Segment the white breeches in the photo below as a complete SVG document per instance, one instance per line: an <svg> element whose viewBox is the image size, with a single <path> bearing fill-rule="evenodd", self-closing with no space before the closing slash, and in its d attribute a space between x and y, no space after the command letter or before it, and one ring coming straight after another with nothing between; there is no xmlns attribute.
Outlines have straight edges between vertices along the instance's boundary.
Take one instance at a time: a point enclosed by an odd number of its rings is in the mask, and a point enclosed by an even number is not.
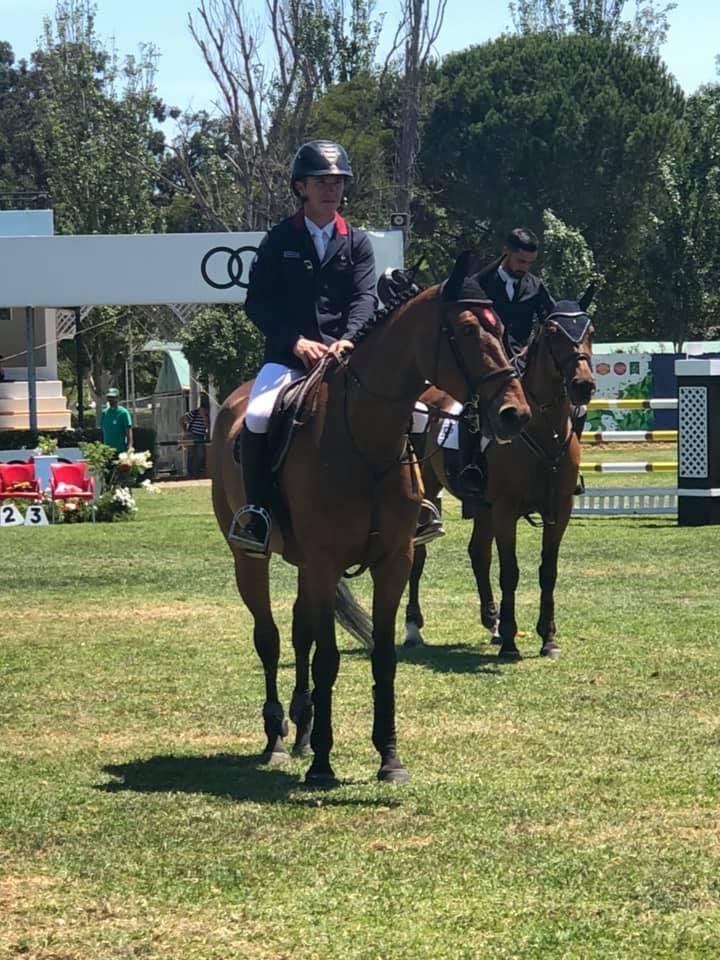
<svg viewBox="0 0 720 960"><path fill-rule="evenodd" d="M442 419L440 425L440 429L438 437L438 444L446 449L459 450L458 420ZM428 406L420 401L416 401L412 419L412 433L424 433L427 427L428 419ZM459 415L464 406L456 401L448 411L455 415Z"/></svg>
<svg viewBox="0 0 720 960"><path fill-rule="evenodd" d="M263 366L256 377L248 402L245 419L246 426L253 433L263 434L267 432L269 420L279 391L288 384L304 376L304 372L276 363L268 363Z"/></svg>

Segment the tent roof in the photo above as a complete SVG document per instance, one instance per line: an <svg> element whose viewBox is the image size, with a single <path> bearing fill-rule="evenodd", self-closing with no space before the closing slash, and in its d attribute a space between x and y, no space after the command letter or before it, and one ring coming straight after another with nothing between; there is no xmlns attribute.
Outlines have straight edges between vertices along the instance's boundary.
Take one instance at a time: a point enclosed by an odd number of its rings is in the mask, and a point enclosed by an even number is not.
<svg viewBox="0 0 720 960"><path fill-rule="evenodd" d="M190 368L186 356L179 350L166 350L155 388L155 394L161 394L176 393L181 390L190 390Z"/></svg>

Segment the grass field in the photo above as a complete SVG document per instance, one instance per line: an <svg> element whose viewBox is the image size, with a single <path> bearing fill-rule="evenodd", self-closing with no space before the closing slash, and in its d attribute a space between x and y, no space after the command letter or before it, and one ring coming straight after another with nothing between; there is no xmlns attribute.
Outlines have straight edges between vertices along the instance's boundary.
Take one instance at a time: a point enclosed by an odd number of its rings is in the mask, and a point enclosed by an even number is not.
<svg viewBox="0 0 720 960"><path fill-rule="evenodd" d="M369 740L371 712L369 662L351 639L341 634L342 661L336 692L334 767L343 783L330 793L306 792L301 783L307 760L281 768L261 768L263 682L245 611L236 597L229 558L210 513L207 485L139 495L140 516L129 524L0 530L3 547L0 772L0 957L39 960L297 960L535 960L539 958L670 960L720 957L720 731L716 528L677 529L673 519L578 519L571 523L561 556L558 614L560 661L539 660L535 634L538 530L520 528L519 644L526 658L516 664L499 663L480 626L464 550L468 531L448 498L448 536L432 546L425 583L426 649L402 654L397 676L400 748L414 780L405 788L377 785L377 759ZM280 680L286 704L293 684L288 628L294 577L278 563L274 589L284 645Z"/></svg>

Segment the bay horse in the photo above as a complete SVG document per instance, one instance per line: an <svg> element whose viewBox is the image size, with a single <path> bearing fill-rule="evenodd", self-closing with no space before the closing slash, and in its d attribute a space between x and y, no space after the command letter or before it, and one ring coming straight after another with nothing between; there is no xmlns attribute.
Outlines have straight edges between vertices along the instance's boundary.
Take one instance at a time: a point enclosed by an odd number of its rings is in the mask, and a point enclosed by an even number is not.
<svg viewBox="0 0 720 960"><path fill-rule="evenodd" d="M298 567L297 593L293 609L292 638L295 654L295 683L289 713L296 726L294 755L314 754L305 783L328 787L337 782L329 759L333 745L332 692L339 666L334 617L350 592L338 588L343 574L354 565L369 569L373 582L371 663L374 686L373 743L380 756L379 781L402 783L410 779L396 748L394 680L396 671L395 620L412 562L414 533L424 493L417 461L407 454L406 432L415 401L429 379L461 401L478 398L487 421L499 436L507 437L519 431L529 419L529 408L494 323L487 323L487 315L461 300L471 258L463 253L444 285L409 292L399 309L379 311L373 329L327 377L324 398L304 427L297 430L277 475L278 498L275 506L271 549ZM269 590L269 560L248 557L226 537L235 514L246 502L241 468L232 457L235 438L242 425L251 383L243 385L228 397L218 414L212 439L213 463L212 499L217 520L233 554L237 587L254 620L254 643L265 673L264 729L267 741L262 760L283 763L289 756L282 740L289 731L278 691L279 634L272 614ZM313 646L312 685L310 693L310 653Z"/></svg>
<svg viewBox="0 0 720 960"><path fill-rule="evenodd" d="M587 404L595 388L591 364L592 325L586 311L592 297L591 287L576 301L558 301L546 317L536 323L527 347L512 359L519 367L523 365L522 384L533 414L530 423L509 444L491 443L486 450L488 482L486 494L466 502L472 511L473 529L468 548L481 606L481 621L500 645L499 655L509 658L520 657L516 642L515 595L519 578L516 550L517 521L535 512L542 517L542 555L539 573L541 593L539 617L536 628L542 642L540 652L541 656L557 656L561 652L556 639L554 594L560 545L571 515L580 461L580 440L573 429L571 407ZM416 547L406 614L406 647L422 645L423 618L419 596L419 586L426 558L425 547ZM439 448L422 466L427 495L432 498L448 483ZM490 580L493 540L497 545L500 568L501 605L498 613ZM429 391L426 402L448 410L452 400ZM442 427L431 427L435 438Z"/></svg>

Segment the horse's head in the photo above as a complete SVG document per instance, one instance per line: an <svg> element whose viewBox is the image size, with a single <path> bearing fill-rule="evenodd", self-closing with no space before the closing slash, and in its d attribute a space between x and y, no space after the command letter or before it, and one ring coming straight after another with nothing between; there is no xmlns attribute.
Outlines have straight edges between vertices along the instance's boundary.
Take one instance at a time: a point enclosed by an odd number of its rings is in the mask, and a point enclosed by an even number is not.
<svg viewBox="0 0 720 960"><path fill-rule="evenodd" d="M503 328L489 298L475 277L476 265L471 254L466 252L459 257L450 276L441 287L439 295L442 311L433 371L427 374L427 379L459 400L476 405L487 430L502 440L520 432L530 419L530 410L514 368L510 365L503 343Z"/></svg>
<svg viewBox="0 0 720 960"><path fill-rule="evenodd" d="M534 337L539 349L545 349L549 361L550 375L560 378L573 405L584 405L589 402L596 387L593 376L591 362L593 329L591 320L586 311L592 299L593 289L591 285L578 301L564 300L555 302L550 312L541 320Z"/></svg>

